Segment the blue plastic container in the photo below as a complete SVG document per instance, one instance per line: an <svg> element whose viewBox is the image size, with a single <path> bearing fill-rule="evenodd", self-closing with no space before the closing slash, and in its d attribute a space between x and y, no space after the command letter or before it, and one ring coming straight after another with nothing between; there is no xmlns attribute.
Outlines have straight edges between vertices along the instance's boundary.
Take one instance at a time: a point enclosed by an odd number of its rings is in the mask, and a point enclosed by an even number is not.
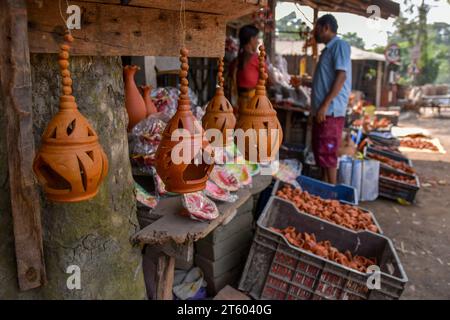
<svg viewBox="0 0 450 320"><path fill-rule="evenodd" d="M318 196L324 199L333 199L345 201L357 205L358 201L357 193L356 189L350 186L344 185L334 185L323 182L309 177L303 176L299 176L296 180L300 185L302 189L308 192L313 195Z"/></svg>
<svg viewBox="0 0 450 320"><path fill-rule="evenodd" d="M296 179L302 189L313 195L318 196L324 199L328 199L339 200L344 201L351 204L358 205L358 198L356 189L353 187L345 185L337 185L335 186L312 178L305 176L300 176ZM278 188L273 188L274 192L275 194Z"/></svg>

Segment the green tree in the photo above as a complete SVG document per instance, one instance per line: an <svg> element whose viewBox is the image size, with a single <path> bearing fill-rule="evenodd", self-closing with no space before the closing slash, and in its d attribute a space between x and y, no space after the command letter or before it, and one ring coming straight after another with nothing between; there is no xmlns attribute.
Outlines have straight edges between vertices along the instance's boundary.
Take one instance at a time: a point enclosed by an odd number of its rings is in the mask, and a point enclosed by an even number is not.
<svg viewBox="0 0 450 320"><path fill-rule="evenodd" d="M445 66L448 65L448 51L449 49L439 45L436 41L443 41L445 37L446 31L442 34L442 24L440 30L427 23L427 17L433 1L428 1L422 0L420 4L417 4L411 0L404 0L403 3L406 7L405 13L409 14L409 18L402 14L395 22L396 32L389 38L390 42L397 42L401 48L402 58L402 63L400 70L402 77L406 78L418 85L422 85L428 83L434 83L437 81L445 81L446 76L440 76L443 67L448 70ZM410 50L416 46L420 47L420 58L417 62L420 72L414 79L408 74L408 70L413 61L411 61Z"/></svg>
<svg viewBox="0 0 450 320"><path fill-rule="evenodd" d="M356 32L349 32L347 33L342 35L342 39L343 39L348 42L351 46L361 49L365 50L365 44L364 40L360 37L358 36Z"/></svg>

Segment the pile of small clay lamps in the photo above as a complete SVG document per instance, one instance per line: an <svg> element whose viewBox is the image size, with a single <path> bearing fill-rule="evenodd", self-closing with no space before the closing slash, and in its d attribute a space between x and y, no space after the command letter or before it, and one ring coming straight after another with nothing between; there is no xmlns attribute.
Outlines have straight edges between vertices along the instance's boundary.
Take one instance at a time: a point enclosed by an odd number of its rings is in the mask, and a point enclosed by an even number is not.
<svg viewBox="0 0 450 320"><path fill-rule="evenodd" d="M329 241L323 241L317 242L315 235L306 233L297 232L294 227L288 227L284 229L270 228L271 230L284 236L288 242L296 247L303 249L323 258L330 260L363 273L366 273L368 267L376 264L376 258L369 259L365 257L356 255L357 256L352 256L351 252L347 250L343 253L339 252Z"/></svg>
<svg viewBox="0 0 450 320"><path fill-rule="evenodd" d="M313 215L325 220L342 226L356 231L367 230L374 232L380 232L374 223L370 214L354 206L343 204L336 200L325 200L317 196L310 195L309 193L298 188L294 188L287 185L277 192L277 196L283 199L293 202L300 211Z"/></svg>
<svg viewBox="0 0 450 320"><path fill-rule="evenodd" d="M388 178L404 183L412 185L416 185L416 180L413 178L405 176L399 175L392 173L381 172L381 176L384 177Z"/></svg>
<svg viewBox="0 0 450 320"><path fill-rule="evenodd" d="M407 138L401 140L400 143L401 146L404 147L412 148L422 150L429 150L437 152L440 150L431 142L423 139L415 139Z"/></svg>
<svg viewBox="0 0 450 320"><path fill-rule="evenodd" d="M395 169L397 169L406 173L411 174L415 174L415 170L411 167L405 163L400 161L396 161L381 155L375 154L369 154L368 156L373 159L382 162Z"/></svg>

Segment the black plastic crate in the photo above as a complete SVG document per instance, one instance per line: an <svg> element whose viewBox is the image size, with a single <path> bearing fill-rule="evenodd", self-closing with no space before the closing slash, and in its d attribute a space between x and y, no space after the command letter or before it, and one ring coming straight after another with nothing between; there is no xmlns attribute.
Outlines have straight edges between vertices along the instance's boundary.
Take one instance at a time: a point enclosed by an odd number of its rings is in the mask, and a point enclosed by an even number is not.
<svg viewBox="0 0 450 320"><path fill-rule="evenodd" d="M376 226L377 227L380 234L382 234L383 233L381 228L373 213L371 211L364 208L358 206L351 202L341 199L331 198L327 198L324 194L324 193L321 194L317 192L311 192L306 188L302 188L303 190L308 192L313 195L319 196L323 199L335 199L339 201L340 203L345 204L351 205L357 207L365 212L370 214L371 217L373 222ZM290 185L289 183L283 182L279 180L277 180L274 187L272 192L272 196L276 196L277 192L282 189L285 185ZM314 216L318 219L322 220L324 219ZM304 212L302 213L308 214L308 212ZM295 187L291 185L294 189ZM340 226L343 228L348 228Z"/></svg>
<svg viewBox="0 0 450 320"><path fill-rule="evenodd" d="M382 151L374 149L370 150L367 147L365 150L365 157L369 159L373 159L369 155L374 154L384 156L395 161L401 162L405 163L412 168L413 168L413 164L411 160L404 156L391 153L392 154L388 154ZM380 168L382 169L391 170L398 174L408 173L406 173L400 170L393 168L385 163L380 161Z"/></svg>
<svg viewBox="0 0 450 320"><path fill-rule="evenodd" d="M376 146L377 145L369 144L368 144L365 150L366 153L374 153L376 152L381 155L385 156L389 158L393 158L394 157L398 159L403 159L404 163L408 161L408 158L400 152L391 151L378 149Z"/></svg>
<svg viewBox="0 0 450 320"><path fill-rule="evenodd" d="M398 299L401 295L408 280L391 241L382 235L369 232L355 232L299 212L292 203L276 197L272 197L258 222L255 236L239 286L240 290L246 292L256 299L299 300L315 300L319 299L334 300L361 300L374 299L385 300ZM314 233L318 241L328 240L341 252L348 250L353 254L369 257L375 257L380 268L380 289L369 289L367 282L371 274L362 273L293 246L281 235L268 229L272 227L282 229L292 225L300 232Z"/></svg>
<svg viewBox="0 0 450 320"><path fill-rule="evenodd" d="M373 134L369 133L368 137L374 142L382 145L389 146L396 146L396 147L400 146L400 142L398 138L392 137L388 138L380 136L381 135Z"/></svg>
<svg viewBox="0 0 450 320"><path fill-rule="evenodd" d="M411 203L415 202L416 195L420 188L420 183L419 179L417 175L411 175L387 168L383 168L380 170L388 173L392 173L403 176L411 178L416 180L416 184L414 185L409 184L386 177L380 175L379 180L379 195L382 197L387 198L392 200L403 199Z"/></svg>

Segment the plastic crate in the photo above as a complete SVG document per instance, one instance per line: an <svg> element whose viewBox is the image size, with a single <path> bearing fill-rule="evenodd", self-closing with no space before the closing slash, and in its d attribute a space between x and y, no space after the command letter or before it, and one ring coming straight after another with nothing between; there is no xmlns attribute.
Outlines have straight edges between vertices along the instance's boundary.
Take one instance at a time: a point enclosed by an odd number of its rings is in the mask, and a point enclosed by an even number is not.
<svg viewBox="0 0 450 320"><path fill-rule="evenodd" d="M309 177L304 176L300 176L296 179L299 184L303 190L308 191L310 194L322 197L324 199L333 199L340 200L357 205L358 201L357 192L355 188L350 186L341 184L339 185L334 185L317 180Z"/></svg>
<svg viewBox="0 0 450 320"><path fill-rule="evenodd" d="M404 176L415 179L416 181L416 185L412 185L405 183L392 179L380 175L379 180L379 196L392 200L403 199L411 203L415 202L416 195L420 188L420 182L418 176L411 175L394 170L386 168L382 168L381 170L386 172Z"/></svg>
<svg viewBox="0 0 450 320"><path fill-rule="evenodd" d="M397 138L393 137L385 137L387 136L382 134L384 133L372 132L374 133L369 133L368 137L373 141L376 143L383 145L390 146L400 146L400 142Z"/></svg>
<svg viewBox="0 0 450 320"><path fill-rule="evenodd" d="M384 236L368 232L353 232L308 215L300 213L292 203L276 197L272 197L257 224L257 231L239 285L240 290L246 292L255 299L300 300L315 300L319 299L334 300L387 300L398 299L401 295L408 280L391 241ZM269 227L284 228L293 225L298 231L315 234L318 241L328 240L341 252L348 250L354 254L370 257L375 257L380 267L380 289L369 289L367 282L371 275L359 272L290 245L284 237L270 230Z"/></svg>
<svg viewBox="0 0 450 320"><path fill-rule="evenodd" d="M387 154L384 152L376 149L368 150L366 147L365 152L365 156L371 160L370 155L373 154L377 154L399 162L403 162L407 164L408 166L413 167L413 164L411 160L406 157L402 155L391 154ZM390 170L396 173L397 174L404 174L404 172L397 169L395 169L386 164L382 162L380 162L380 167L383 169Z"/></svg>
<svg viewBox="0 0 450 320"><path fill-rule="evenodd" d="M278 198L280 198L276 196L276 193L286 185L290 185L287 183L283 182L279 180L277 180L274 187L273 186L272 195ZM384 234L377 220L372 212L366 209L359 207L357 207L367 213L371 216L373 222L377 227L379 231L380 234ZM348 202L344 200L336 199L340 201L341 203L356 206L354 203ZM319 196L324 199L334 199L336 198L325 198L320 195L311 193L309 190L305 189L302 190L307 191L310 193L314 195ZM326 221L315 216L313 216L322 221ZM345 227L341 226L340 227L350 230ZM308 214L308 212L307 212L303 212L301 213ZM327 221L328 223L332 223L330 222ZM266 204L267 208L268 204Z"/></svg>
<svg viewBox="0 0 450 320"><path fill-rule="evenodd" d="M389 158L395 157L404 159L404 162L407 162L408 158L401 153L399 152L385 150L381 150L376 148L376 145L370 144L368 144L365 150L366 153L373 153L377 152L381 155L385 156Z"/></svg>

